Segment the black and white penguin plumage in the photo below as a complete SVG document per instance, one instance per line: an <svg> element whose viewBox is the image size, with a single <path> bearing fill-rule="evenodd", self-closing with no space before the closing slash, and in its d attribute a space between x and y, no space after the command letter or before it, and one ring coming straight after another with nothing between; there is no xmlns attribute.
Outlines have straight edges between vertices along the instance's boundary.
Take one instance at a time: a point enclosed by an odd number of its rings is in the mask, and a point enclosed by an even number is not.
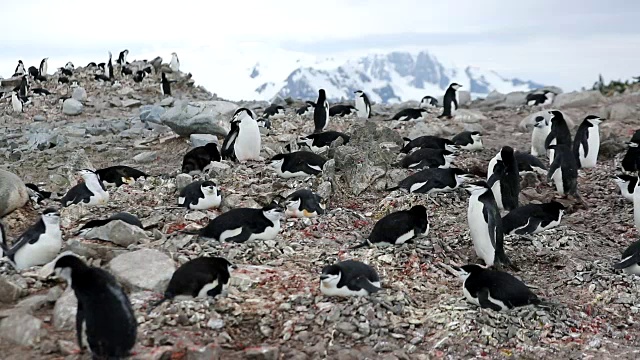
<svg viewBox="0 0 640 360"><path fill-rule="evenodd" d="M46 57L42 59L39 66L38 73L39 76L47 76L48 66L48 57Z"/></svg>
<svg viewBox="0 0 640 360"><path fill-rule="evenodd" d="M308 114L313 114L315 107L315 102L311 101L306 101L306 104L296 110L296 114L301 116L305 116Z"/></svg>
<svg viewBox="0 0 640 360"><path fill-rule="evenodd" d="M391 191L399 189L403 189L411 193L427 193L427 194L452 191L472 178L472 176L461 169L457 168L439 169L441 168L428 168L415 173L400 181L397 186L385 189Z"/></svg>
<svg viewBox="0 0 640 360"><path fill-rule="evenodd" d="M62 75L67 76L73 76L73 71L69 69L63 68L59 68L60 71Z"/></svg>
<svg viewBox="0 0 640 360"><path fill-rule="evenodd" d="M318 98L315 104L313 117L314 121L315 132L320 132L324 131L327 127L329 122L329 104L327 100L325 90L320 88Z"/></svg>
<svg viewBox="0 0 640 360"><path fill-rule="evenodd" d="M550 131L545 141L545 149L549 150L548 152L549 160L553 161L555 157L554 154L554 149L550 149L550 145L562 144L568 146L571 150L572 144L570 131L562 113L559 111L555 110L550 112L551 116L550 127Z"/></svg>
<svg viewBox="0 0 640 360"><path fill-rule="evenodd" d="M256 121L259 127L267 129L271 129L271 123L270 119L266 118L258 118Z"/></svg>
<svg viewBox="0 0 640 360"><path fill-rule="evenodd" d="M33 94L46 96L51 95L51 92L45 89L41 88L33 88L32 90Z"/></svg>
<svg viewBox="0 0 640 360"><path fill-rule="evenodd" d="M636 186L633 193L633 208L634 220L634 224L637 229L640 229L640 182L636 182Z"/></svg>
<svg viewBox="0 0 640 360"><path fill-rule="evenodd" d="M120 66L123 66L127 64L126 58L129 53L130 52L126 49L120 52L118 57L117 62Z"/></svg>
<svg viewBox="0 0 640 360"><path fill-rule="evenodd" d="M64 67L65 70L69 70L71 71L75 70L75 68L74 64L70 61L66 63ZM103 63L103 68L105 64ZM110 56L111 58L111 55Z"/></svg>
<svg viewBox="0 0 640 360"><path fill-rule="evenodd" d="M27 188L30 195L31 200L36 203L40 204L43 200L51 198L52 192L45 191L40 189L36 184L30 183L24 183Z"/></svg>
<svg viewBox="0 0 640 360"><path fill-rule="evenodd" d="M468 206L468 224L475 251L478 257L482 259L487 266L495 266L506 265L516 269L511 263L504 251L504 237L502 219L496 201L489 185L484 181L468 184L465 187L470 194Z"/></svg>
<svg viewBox="0 0 640 360"><path fill-rule="evenodd" d="M162 61L163 61L162 57L158 56L157 57L150 61L149 63L152 67L157 75L162 65Z"/></svg>
<svg viewBox="0 0 640 360"><path fill-rule="evenodd" d="M576 157L578 166L580 168L593 168L596 164L600 146L599 124L604 120L606 120L594 115L588 115L579 126L575 135L573 146L573 151Z"/></svg>
<svg viewBox="0 0 640 360"><path fill-rule="evenodd" d="M133 77L134 82L139 83L143 81L146 76L146 72L142 70L138 70Z"/></svg>
<svg viewBox="0 0 640 360"><path fill-rule="evenodd" d="M456 156L454 153L447 150L427 148L421 148L407 155L400 161L400 165L404 168L414 169L435 168L449 168L452 162L455 160Z"/></svg>
<svg viewBox="0 0 640 360"><path fill-rule="evenodd" d="M566 209L564 205L555 201L542 204L528 204L512 210L502 218L503 227L505 235L512 235L535 234L555 227L559 225Z"/></svg>
<svg viewBox="0 0 640 360"><path fill-rule="evenodd" d="M313 176L322 173L322 168L327 160L323 156L307 151L297 151L291 153L275 155L271 160L270 165L280 177L287 178L302 176Z"/></svg>
<svg viewBox="0 0 640 360"><path fill-rule="evenodd" d="M427 234L429 230L429 224L427 210L423 205L414 205L411 209L394 212L387 215L382 218L376 223L367 239L362 243L351 248L354 249L366 246L369 244L384 242L396 245L401 245L423 234Z"/></svg>
<svg viewBox="0 0 640 360"><path fill-rule="evenodd" d="M18 96L18 93L14 91L11 96L12 110L16 113L22 113L24 109L23 104L21 100Z"/></svg>
<svg viewBox="0 0 640 360"><path fill-rule="evenodd" d="M70 189L60 201L63 207L70 206L68 205L81 203L88 206L99 205L103 205L107 203L109 199L109 194L100 178L94 171L87 169L79 170L80 177L81 175L84 181L79 183Z"/></svg>
<svg viewBox="0 0 640 360"><path fill-rule="evenodd" d="M321 197L310 190L306 189L300 189L287 196L285 203L285 214L289 217L303 218L306 217L310 218L325 214L325 205Z"/></svg>
<svg viewBox="0 0 640 360"><path fill-rule="evenodd" d="M219 162L222 160L220 152L218 150L218 145L212 142L205 145L193 148L184 155L182 165L182 173L200 172L204 171L206 167L208 167L211 162Z"/></svg>
<svg viewBox="0 0 640 360"><path fill-rule="evenodd" d="M621 192L623 198L628 201L633 201L634 197L635 188L638 182L638 177L630 175L623 174L619 174L614 177L615 182L618 186Z"/></svg>
<svg viewBox="0 0 640 360"><path fill-rule="evenodd" d="M39 73L38 68L37 68L34 66L30 66L27 71L28 75L32 77L37 77Z"/></svg>
<svg viewBox="0 0 640 360"><path fill-rule="evenodd" d="M426 109L422 108L408 108L400 111L393 116L390 120L395 120L404 121L424 119L424 118L428 113Z"/></svg>
<svg viewBox="0 0 640 360"><path fill-rule="evenodd" d="M520 179L518 167L513 148L505 145L496 156L490 161L489 168L487 175L488 178L487 183L491 189L495 198L497 206L501 210L512 210L518 207L519 203L518 197L520 190Z"/></svg>
<svg viewBox="0 0 640 360"><path fill-rule="evenodd" d="M248 208L238 208L232 209L218 216L209 222L199 233L201 237L212 238L221 242L227 241L241 243L252 240L273 240L280 231L281 227L280 221L284 216L284 210L276 204L270 204L260 209Z"/></svg>
<svg viewBox="0 0 640 360"><path fill-rule="evenodd" d="M581 200L577 190L578 166L575 157L569 146L564 144L558 145L550 145L550 149L555 151L554 159L549 168L547 179L549 181L553 180L557 191L561 196L571 195L575 196L578 200Z"/></svg>
<svg viewBox="0 0 640 360"><path fill-rule="evenodd" d="M33 266L44 265L56 258L63 244L62 233L60 227L60 213L55 209L49 208L43 211L42 216L19 237L14 242L10 248L4 233L2 235L2 252L15 266L17 270L22 270Z"/></svg>
<svg viewBox="0 0 640 360"><path fill-rule="evenodd" d="M260 160L261 140L260 132L257 121L255 120L251 111L245 108L241 108L236 112L231 121L231 130L227 135L224 140L222 148L222 158L236 160L242 163L251 160Z"/></svg>
<svg viewBox="0 0 640 360"><path fill-rule="evenodd" d="M199 257L189 261L182 265L174 272L161 300L152 305L152 309L165 301L180 297L193 298L198 298L215 297L222 293L224 286L228 285L230 280L232 271L236 266L223 257Z"/></svg>
<svg viewBox="0 0 640 360"><path fill-rule="evenodd" d="M424 96L421 100L420 105L418 105L422 108L429 108L436 107L438 106L438 102L437 99L431 96Z"/></svg>
<svg viewBox="0 0 640 360"><path fill-rule="evenodd" d="M543 93L531 93L526 96L526 102L528 106L538 106L536 105L546 106L551 105L554 99L555 93L548 90L544 90Z"/></svg>
<svg viewBox="0 0 640 360"><path fill-rule="evenodd" d="M344 297L353 296L367 296L382 289L379 277L376 271L370 266L361 262L353 260L347 260L335 264L324 267L320 276L320 292L326 296L340 296Z"/></svg>
<svg viewBox="0 0 640 360"><path fill-rule="evenodd" d="M344 145L348 143L350 139L348 135L340 132L334 131L328 131L324 132L321 132L308 135L300 138L298 142L298 146L303 144L309 147L313 152L317 153L322 151L329 147L333 142L339 138L342 138L343 144Z"/></svg>
<svg viewBox="0 0 640 360"><path fill-rule="evenodd" d="M129 75L133 75L133 70L129 67L125 65L121 67L121 74L124 76Z"/></svg>
<svg viewBox="0 0 640 360"><path fill-rule="evenodd" d="M371 105L368 96L362 90L358 90L354 92L355 96L355 105L357 117L362 119L366 119L370 118L371 114Z"/></svg>
<svg viewBox="0 0 640 360"><path fill-rule="evenodd" d="M268 119L272 118L276 119L284 117L285 113L285 109L284 106L279 105L275 104L271 104L270 106L265 109L263 113L263 117Z"/></svg>
<svg viewBox="0 0 640 360"><path fill-rule="evenodd" d="M171 86L169 81L167 78L165 73L163 71L161 74L161 86L163 95L170 96L171 96Z"/></svg>
<svg viewBox="0 0 640 360"><path fill-rule="evenodd" d="M114 75L113 72L112 58L112 54L113 53L109 52L109 59L106 66L105 65L104 74L107 78L112 79Z"/></svg>
<svg viewBox="0 0 640 360"><path fill-rule="evenodd" d="M489 269L476 264L472 264L453 268L459 272L459 276L463 282L463 292L467 301L482 308L489 308L495 311L505 310L528 305L537 305L543 303L524 283L509 273Z"/></svg>
<svg viewBox="0 0 640 360"><path fill-rule="evenodd" d="M628 147L627 151L621 163L623 170L630 172L634 172L640 170L640 130L636 130L630 141L626 143Z"/></svg>
<svg viewBox="0 0 640 360"><path fill-rule="evenodd" d="M23 60L19 60L18 64L15 69L14 74L14 76L23 75L26 73L25 67L22 61Z"/></svg>
<svg viewBox="0 0 640 360"><path fill-rule="evenodd" d="M140 170L128 166L122 165L117 165L96 170L95 172L104 183L108 185L114 185L117 187L121 186L125 184L131 185L138 179L142 177L148 177L148 175Z"/></svg>
<svg viewBox="0 0 640 360"><path fill-rule="evenodd" d="M178 205L193 210L205 210L219 207L221 203L222 198L218 191L216 184L212 181L196 181L191 183L181 190L178 200Z"/></svg>
<svg viewBox="0 0 640 360"><path fill-rule="evenodd" d="M478 151L483 149L482 135L479 131L463 131L452 138L453 144L457 146L463 150L474 151Z"/></svg>
<svg viewBox="0 0 640 360"><path fill-rule="evenodd" d="M92 229L104 226L113 221L122 221L130 225L138 227L141 229L144 229L143 225L137 216L127 212L119 212L107 218L103 219L97 219L91 220L84 224L78 231L75 235L84 235Z"/></svg>
<svg viewBox="0 0 640 360"><path fill-rule="evenodd" d="M443 117L452 118L458 108L457 90L463 86L456 83L452 83L448 88L445 93L443 100L443 113L437 117L441 118Z"/></svg>
<svg viewBox="0 0 640 360"><path fill-rule="evenodd" d="M180 68L180 63L177 54L174 52L171 53L172 57L170 63L170 68L172 71L173 72L179 72Z"/></svg>
<svg viewBox="0 0 640 360"><path fill-rule="evenodd" d="M57 82L60 84L68 84L70 82L69 78L68 78L64 76L59 76ZM96 80L98 80L97 77L100 76L105 76L103 75L95 75ZM108 77L107 80L108 82Z"/></svg>
<svg viewBox="0 0 640 360"><path fill-rule="evenodd" d="M622 254L620 262L613 265L613 269L622 269L625 273L630 274L640 275L640 240L631 244Z"/></svg>
<svg viewBox="0 0 640 360"><path fill-rule="evenodd" d="M532 132L531 149L531 154L534 156L538 156L546 153L547 151L545 145L546 140L551 130L550 124L547 118L543 116L538 116L534 119L535 121L534 127Z"/></svg>
<svg viewBox="0 0 640 360"><path fill-rule="evenodd" d="M23 98L27 96L27 93L29 89L29 85L28 80L26 75L24 75L21 80L21 82L18 89L18 94L20 98Z"/></svg>
<svg viewBox="0 0 640 360"><path fill-rule="evenodd" d="M337 104L338 105L331 106L329 110L329 117L338 116L342 117L353 114L357 111L355 107L351 105Z"/></svg>
<svg viewBox="0 0 640 360"><path fill-rule="evenodd" d="M100 268L88 266L77 256L69 254L59 257L55 262L54 269L58 275L66 279L73 290L78 301L76 316L76 332L79 348L89 347L94 359L121 359L129 356L131 350L135 345L137 333L137 321L129 299L120 285L112 275ZM86 345L83 341L86 334Z"/></svg>
<svg viewBox="0 0 640 360"><path fill-rule="evenodd" d="M448 150L448 151L455 152L459 149L451 140L434 136L421 136L412 140L408 138L403 138L405 144L400 151L402 153L407 153L411 152L414 148L428 148Z"/></svg>
<svg viewBox="0 0 640 360"><path fill-rule="evenodd" d="M530 154L516 151L515 156L520 174L522 174L525 172L533 172L541 174L547 174L548 169L546 165L538 158Z"/></svg>

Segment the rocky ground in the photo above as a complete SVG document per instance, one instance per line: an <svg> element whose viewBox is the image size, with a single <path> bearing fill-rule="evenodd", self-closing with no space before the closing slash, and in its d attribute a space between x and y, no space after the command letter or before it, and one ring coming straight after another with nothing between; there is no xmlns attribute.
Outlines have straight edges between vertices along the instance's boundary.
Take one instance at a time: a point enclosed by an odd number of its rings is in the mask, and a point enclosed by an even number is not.
<svg viewBox="0 0 640 360"><path fill-rule="evenodd" d="M76 100L82 105L77 115L67 115L57 96L35 100L23 115L12 115L9 103L0 104L0 156L6 169L51 191L63 192L76 182L73 169L121 164L133 166L156 176L111 190L111 201L105 206L86 208L74 205L61 211L66 248L111 271L126 287L140 323L134 359L315 359L542 358L639 358L640 330L634 321L640 309L636 304L640 289L637 278L614 271L611 266L627 245L638 238L632 220L632 205L621 198L610 176L616 173L616 155L638 125L640 93L604 98L597 93L562 94L561 109L577 124L587 114L596 113L612 119L602 124L603 148L598 168L581 172L579 186L588 208L564 200L571 208L560 227L528 238L507 238L506 253L522 270L517 275L542 297L558 305L549 308L527 307L500 313L471 306L462 297L461 284L448 267L476 261L465 219L467 195L463 190L431 198L383 190L409 174L406 170L393 168L402 136L433 135L451 136L464 128L484 132L485 151L460 155L455 164L482 176L488 160L505 144L527 152L531 134L522 126L532 111L517 104L514 93L468 104L454 120L436 120L436 112L422 123L383 122L402 106L373 106L377 115L368 123L353 119L331 119L330 128L352 134L350 145L330 149L323 174L315 178L283 181L260 161L243 165L224 162L205 174L220 185L224 199L221 211L240 206L257 207L301 187L311 187L328 200L328 214L315 219L287 219L277 240L237 244L208 242L175 231L203 225L220 212L176 210L177 188L190 179L178 174L183 154L205 137L192 133L224 134L231 111L241 104L259 110L268 104L257 102L237 104L219 100L186 79L174 87L175 100L161 97L157 80L147 79L140 85L124 79L114 87L96 84L80 71L80 84L87 93ZM17 273L5 263L0 268L0 351L3 359L86 359L75 346L75 298L62 282L41 277L36 268ZM238 265L227 295L211 300L167 302L147 314L149 304L157 299L177 265L202 255L222 255ZM409 208L413 203L426 205L430 213L431 233L409 245L347 250L367 236L375 221L391 211ZM358 259L373 265L381 275L384 291L368 298L324 298L317 289L321 267L345 259ZM108 216L116 211L128 211L139 216L148 230L119 245L74 236L75 231L88 219ZM273 129L263 135L263 157L268 159L298 135L312 132L312 120L293 115L293 106L283 119L273 120ZM2 218L12 239L35 221L43 207L30 204ZM550 201L555 190L540 178L526 176L520 202ZM64 85L54 88L59 97L77 91ZM185 79L184 74L172 74L174 79Z"/></svg>

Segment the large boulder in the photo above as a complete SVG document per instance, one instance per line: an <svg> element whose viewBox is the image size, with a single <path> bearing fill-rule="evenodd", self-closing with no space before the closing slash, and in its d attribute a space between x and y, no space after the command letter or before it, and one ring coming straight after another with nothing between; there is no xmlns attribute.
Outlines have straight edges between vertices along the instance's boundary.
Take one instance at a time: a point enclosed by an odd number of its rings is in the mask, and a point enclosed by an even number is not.
<svg viewBox="0 0 640 360"><path fill-rule="evenodd" d="M56 330L71 330L75 328L75 321L77 310L77 299L71 287L68 287L64 293L57 299L53 311L53 324Z"/></svg>
<svg viewBox="0 0 640 360"><path fill-rule="evenodd" d="M5 170L0 169L0 217L4 216L19 208L23 207L29 201L29 195L26 187L22 180L15 174Z"/></svg>
<svg viewBox="0 0 640 360"><path fill-rule="evenodd" d="M74 98L69 98L64 101L63 104L62 112L66 115L74 116L77 115L81 114L83 111L83 107L82 103Z"/></svg>
<svg viewBox="0 0 640 360"><path fill-rule="evenodd" d="M561 108L580 107L600 104L605 100L604 96L597 90L592 90L588 91L582 91L580 92L576 91L568 93L559 94L559 95L555 97L553 104L554 107Z"/></svg>
<svg viewBox="0 0 640 360"><path fill-rule="evenodd" d="M10 316L4 319L0 323L0 337L11 341L14 343L25 346L32 346L40 342L46 336L47 332L43 323L41 320L29 314L23 313L19 313Z"/></svg>
<svg viewBox="0 0 640 360"><path fill-rule="evenodd" d="M517 91L516 92L512 92L507 94L505 98L504 104L507 106L512 107L521 106L526 104L526 98L529 92Z"/></svg>
<svg viewBox="0 0 640 360"><path fill-rule="evenodd" d="M72 98L78 101L83 102L87 100L87 94L86 90L82 87L77 87L73 90L72 97Z"/></svg>
<svg viewBox="0 0 640 360"><path fill-rule="evenodd" d="M470 104L471 102L471 95L469 91L459 90L458 92L457 90L458 100L458 105L461 106L465 106Z"/></svg>
<svg viewBox="0 0 640 360"><path fill-rule="evenodd" d="M636 117L635 116L635 108L625 103L615 103L605 109L606 113L605 118L612 120L624 120Z"/></svg>
<svg viewBox="0 0 640 360"><path fill-rule="evenodd" d="M84 236L87 239L97 239L111 242L120 246L127 247L130 245L148 241L148 238L144 230L137 226L132 225L120 220L116 220L109 222L103 226L95 227L88 231Z"/></svg>
<svg viewBox="0 0 640 360"><path fill-rule="evenodd" d="M160 124L162 123L161 116L167 111L164 107L156 105L144 105L140 107L140 113L139 118L144 122L151 122L155 123Z"/></svg>
<svg viewBox="0 0 640 360"><path fill-rule="evenodd" d="M143 249L120 255L110 261L108 265L109 271L126 287L134 291L143 290L149 290L163 293L175 270L175 265L169 256L157 250L149 249Z"/></svg>
<svg viewBox="0 0 640 360"><path fill-rule="evenodd" d="M161 121L180 136L189 136L192 134L211 134L225 137L228 132L228 120L233 112L239 107L235 104L227 101L217 101L192 102L180 101L176 101L173 107L169 109L160 116Z"/></svg>

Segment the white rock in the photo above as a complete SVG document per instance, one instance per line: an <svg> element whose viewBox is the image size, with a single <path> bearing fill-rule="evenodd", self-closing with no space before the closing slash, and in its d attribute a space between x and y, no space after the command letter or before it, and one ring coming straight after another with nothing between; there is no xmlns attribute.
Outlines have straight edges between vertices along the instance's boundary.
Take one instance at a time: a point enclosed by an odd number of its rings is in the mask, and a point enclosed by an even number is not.
<svg viewBox="0 0 640 360"><path fill-rule="evenodd" d="M455 113L454 119L461 122L466 123L476 123L482 121L487 120L487 117L483 115L480 111L476 110L466 109L458 109Z"/></svg>
<svg viewBox="0 0 640 360"><path fill-rule="evenodd" d="M582 107L584 106L595 105L604 102L605 98L599 91L595 90L589 90L591 91L573 92L560 94L556 96L553 102L553 106L557 108Z"/></svg>
<svg viewBox="0 0 640 360"><path fill-rule="evenodd" d="M125 286L135 290L150 290L163 293L175 270L175 266L170 257L160 251L149 249L143 249L132 252L123 254L111 260L108 265L109 271Z"/></svg>
<svg viewBox="0 0 640 360"><path fill-rule="evenodd" d="M209 143L215 143L219 145L219 140L217 136L210 134L191 134L190 136L190 140L193 147L196 147L203 146Z"/></svg>
<svg viewBox="0 0 640 360"><path fill-rule="evenodd" d="M17 344L25 346L32 346L38 343L42 338L46 336L46 331L41 320L29 314L23 313L19 313L10 316L4 319L0 322L0 336Z"/></svg>
<svg viewBox="0 0 640 360"><path fill-rule="evenodd" d="M86 90L82 87L77 87L73 90L72 97L72 98L78 101L83 102L87 100L87 94Z"/></svg>
<svg viewBox="0 0 640 360"><path fill-rule="evenodd" d="M133 160L139 163L148 163L154 161L157 157L157 152L155 151L145 151L133 157Z"/></svg>
<svg viewBox="0 0 640 360"><path fill-rule="evenodd" d="M224 136L228 133L229 127L227 123L232 113L239 107L234 103L223 101L212 101L196 102L176 101L173 107L168 110L160 117L164 124L172 128L173 131L182 136L188 136L192 134L211 134Z"/></svg>
<svg viewBox="0 0 640 360"><path fill-rule="evenodd" d="M0 217L4 216L19 208L23 207L28 202L29 198L28 191L22 180L15 174L5 170L0 169Z"/></svg>
<svg viewBox="0 0 640 360"><path fill-rule="evenodd" d="M53 325L58 330L70 330L75 329L75 319L77 311L77 299L71 287L67 287L67 288L60 298L56 301L53 312Z"/></svg>
<svg viewBox="0 0 640 360"><path fill-rule="evenodd" d="M126 99L128 100L123 100L121 104L122 107L132 107L141 105L141 101L140 100L132 99Z"/></svg>
<svg viewBox="0 0 640 360"><path fill-rule="evenodd" d="M133 244L144 243L149 240L144 230L137 226L132 225L120 220L110 221L110 222L103 226L93 228L86 233L84 237L87 239L97 239L111 242L120 246L127 247Z"/></svg>
<svg viewBox="0 0 640 360"><path fill-rule="evenodd" d="M193 177L190 175L185 173L181 173L176 176L176 187L178 191L179 192L192 182L193 182Z"/></svg>
<svg viewBox="0 0 640 360"><path fill-rule="evenodd" d="M517 91L516 92L512 92L507 94L504 102L506 106L521 106L526 104L526 98L529 92Z"/></svg>
<svg viewBox="0 0 640 360"><path fill-rule="evenodd" d="M63 103L63 108L62 110L65 115L69 115L72 116L81 114L83 110L83 106L82 103L77 100L73 98L68 98L70 99L66 99Z"/></svg>

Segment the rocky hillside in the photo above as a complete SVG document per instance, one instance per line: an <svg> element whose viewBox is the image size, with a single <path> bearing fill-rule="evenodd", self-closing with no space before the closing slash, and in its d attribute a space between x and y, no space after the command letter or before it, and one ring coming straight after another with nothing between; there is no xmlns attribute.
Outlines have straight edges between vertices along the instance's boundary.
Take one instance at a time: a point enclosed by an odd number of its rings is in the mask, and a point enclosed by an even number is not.
<svg viewBox="0 0 640 360"><path fill-rule="evenodd" d="M534 110L523 106L523 93L495 93L485 100L467 101L454 120L438 120L436 110L422 122L384 122L399 109L416 104L376 105L372 121L363 122L348 118L331 119L330 128L353 135L348 145L330 148L324 155L330 159L317 178L282 180L261 161L242 165L223 160L202 177L213 179L220 186L224 201L219 211L189 211L175 207L178 192L192 177L178 174L183 156L192 147L210 141L222 142L232 110L246 105L260 114L266 102L235 103L214 98L206 90L194 87L186 74L172 74L174 99L160 95L157 74L138 84L123 78L115 85L95 83L89 70L78 70L79 89L56 84L55 76L45 85L54 95L34 98L23 114L14 114L6 100L0 102L0 167L53 192L63 192L76 182L75 170L120 164L134 166L153 176L110 190L110 203L90 208L75 205L62 209L62 229L66 248L114 274L129 294L139 325L133 359L327 359L535 358L539 359L598 358L638 359L640 333L635 320L640 289L637 278L612 270L611 265L626 246L639 237L633 226L632 204L623 201L610 177L616 172L616 159L632 131L640 127L640 93L629 93L607 98L595 92L561 94L554 103L577 125L586 114L598 113L610 119L601 125L602 147L598 168L580 172L579 187L589 208L561 199L570 208L560 227L533 236L507 238L506 251L522 270L516 274L540 296L558 305L547 308L529 306L499 313L478 308L464 300L459 279L450 272L450 266L476 261L467 226L467 195L463 190L431 197L384 191L409 174L408 170L394 167L403 136L434 135L450 137L464 129L483 131L485 149L477 154L462 153L454 165L483 177L489 159L505 144L527 152L531 138L527 126ZM3 359L81 359L75 340L75 297L62 281L43 277L36 268L18 273L5 263L0 264L0 351ZM220 213L236 207L257 207L302 187L312 188L328 201L327 215L311 219L286 219L276 240L234 244L203 240L176 230L201 226ZM237 265L227 294L218 298L166 302L148 314L149 305L159 298L175 268L191 259L208 255L224 256ZM357 259L371 264L380 274L384 290L371 297L340 299L323 297L318 290L321 267L344 259ZM367 236L376 221L389 212L408 208L416 203L428 207L431 229L428 235L404 246L347 250ZM128 211L140 217L147 231L131 233L124 241L89 240L74 234L89 219L106 217L118 211ZM267 160L300 135L313 132L312 120L294 115L295 103L287 105L285 118L272 120L272 130L264 131L262 156ZM40 210L57 202L48 201L41 205L30 203L2 218L12 240L37 219ZM555 190L540 177L528 176L522 178L521 204L541 202L555 198Z"/></svg>

